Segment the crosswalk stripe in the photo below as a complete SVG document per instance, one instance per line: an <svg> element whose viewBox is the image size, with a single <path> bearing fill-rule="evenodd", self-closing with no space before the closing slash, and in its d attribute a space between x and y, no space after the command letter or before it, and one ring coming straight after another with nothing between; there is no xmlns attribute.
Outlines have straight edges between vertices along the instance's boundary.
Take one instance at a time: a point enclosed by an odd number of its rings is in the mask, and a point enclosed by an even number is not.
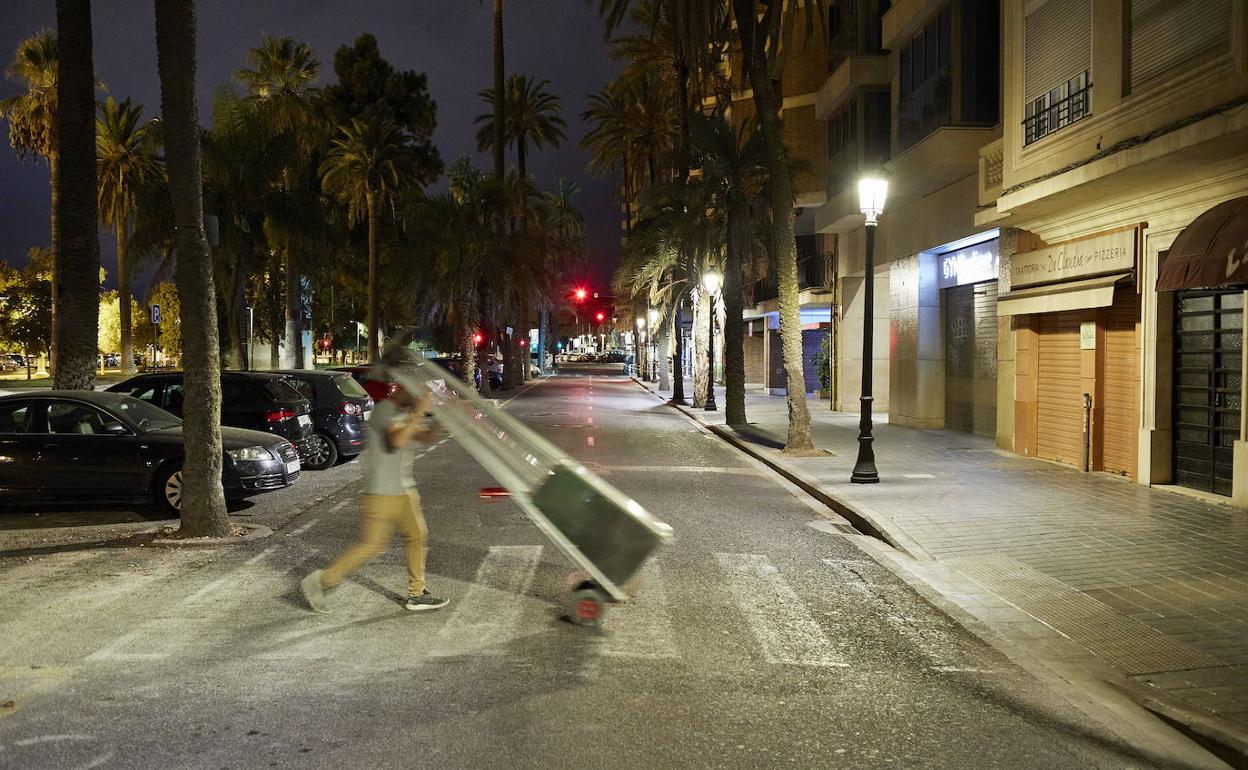
<svg viewBox="0 0 1248 770"><path fill-rule="evenodd" d="M674 658L678 657L670 611L662 569L652 560L644 566L636 580L637 596L631 601L612 608L606 615L603 626L609 636L602 653L612 656L651 659Z"/></svg>
<svg viewBox="0 0 1248 770"><path fill-rule="evenodd" d="M762 555L718 553L716 557L727 576L734 598L762 649L764 657L769 663L829 666L847 666L836 653L833 647L800 598L766 557Z"/></svg>
<svg viewBox="0 0 1248 770"><path fill-rule="evenodd" d="M496 648L515 637L514 629L525 610L524 595L531 584L542 555L543 546L491 546L487 556L478 568L474 581L463 599L458 603L447 622L440 630L430 652L434 656L449 656L474 653L487 654L500 652Z"/></svg>

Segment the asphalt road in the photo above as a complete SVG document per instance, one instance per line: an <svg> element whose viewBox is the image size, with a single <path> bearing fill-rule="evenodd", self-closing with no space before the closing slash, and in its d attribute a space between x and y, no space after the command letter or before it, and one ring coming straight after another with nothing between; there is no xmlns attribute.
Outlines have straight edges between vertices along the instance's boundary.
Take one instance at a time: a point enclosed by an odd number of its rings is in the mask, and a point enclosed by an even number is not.
<svg viewBox="0 0 1248 770"><path fill-rule="evenodd" d="M422 452L414 467L430 526L429 587L453 602L439 613L407 613L401 607L405 582L399 543L333 594L333 613L308 613L295 593L297 579L338 553L355 535L360 469L354 462L301 483L302 514L279 516L277 494L258 501L258 514L279 528L274 537L216 550L89 545L25 550L0 562L0 767L79 768L406 767L822 767L1073 768L1154 766L1148 746L1128 747L934 608L825 520L762 469L618 376L555 376L518 395L508 408L673 526L677 537L646 569L632 603L611 608L601 629L577 628L557 618L569 567L512 502L478 496L493 481L451 440Z"/></svg>

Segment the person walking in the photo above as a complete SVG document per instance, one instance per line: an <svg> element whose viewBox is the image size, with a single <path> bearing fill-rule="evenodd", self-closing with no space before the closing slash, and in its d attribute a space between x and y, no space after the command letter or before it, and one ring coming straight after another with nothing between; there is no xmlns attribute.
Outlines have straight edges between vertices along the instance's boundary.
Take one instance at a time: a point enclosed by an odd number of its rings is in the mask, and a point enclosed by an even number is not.
<svg viewBox="0 0 1248 770"><path fill-rule="evenodd" d="M426 589L425 578L427 530L418 493L411 475L412 447L415 442L428 443L436 435L428 420L428 396L415 396L400 387L395 394L377 404L369 421L364 455L365 485L361 509L361 533L359 541L325 569L313 571L300 582L301 591L310 607L320 613L330 609L325 595L364 564L382 553L388 545L394 528L398 528L406 541L409 593L405 608L411 611L437 610L447 605L448 600L434 596Z"/></svg>

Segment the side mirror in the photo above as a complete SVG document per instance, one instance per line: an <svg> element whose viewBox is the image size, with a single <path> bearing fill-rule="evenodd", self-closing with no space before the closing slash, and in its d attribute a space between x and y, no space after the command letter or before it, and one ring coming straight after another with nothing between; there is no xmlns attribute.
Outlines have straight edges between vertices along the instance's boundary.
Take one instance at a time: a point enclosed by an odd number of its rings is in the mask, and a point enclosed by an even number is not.
<svg viewBox="0 0 1248 770"><path fill-rule="evenodd" d="M103 424L99 433L106 435L128 435L130 431L125 425L120 422L115 421L111 421Z"/></svg>

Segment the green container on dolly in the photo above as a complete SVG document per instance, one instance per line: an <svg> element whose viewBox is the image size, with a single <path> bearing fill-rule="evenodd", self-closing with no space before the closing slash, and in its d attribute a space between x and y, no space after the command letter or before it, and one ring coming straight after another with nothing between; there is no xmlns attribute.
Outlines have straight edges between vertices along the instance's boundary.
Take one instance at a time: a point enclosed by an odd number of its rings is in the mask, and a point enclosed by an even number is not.
<svg viewBox="0 0 1248 770"><path fill-rule="evenodd" d="M579 570L570 576L564 616L579 625L597 625L603 618L608 603L627 601L626 585L658 547L672 540L671 528L528 427L437 364L414 355L403 348L387 348L378 377L396 382L411 393L432 393L432 415L508 492L510 497Z"/></svg>

